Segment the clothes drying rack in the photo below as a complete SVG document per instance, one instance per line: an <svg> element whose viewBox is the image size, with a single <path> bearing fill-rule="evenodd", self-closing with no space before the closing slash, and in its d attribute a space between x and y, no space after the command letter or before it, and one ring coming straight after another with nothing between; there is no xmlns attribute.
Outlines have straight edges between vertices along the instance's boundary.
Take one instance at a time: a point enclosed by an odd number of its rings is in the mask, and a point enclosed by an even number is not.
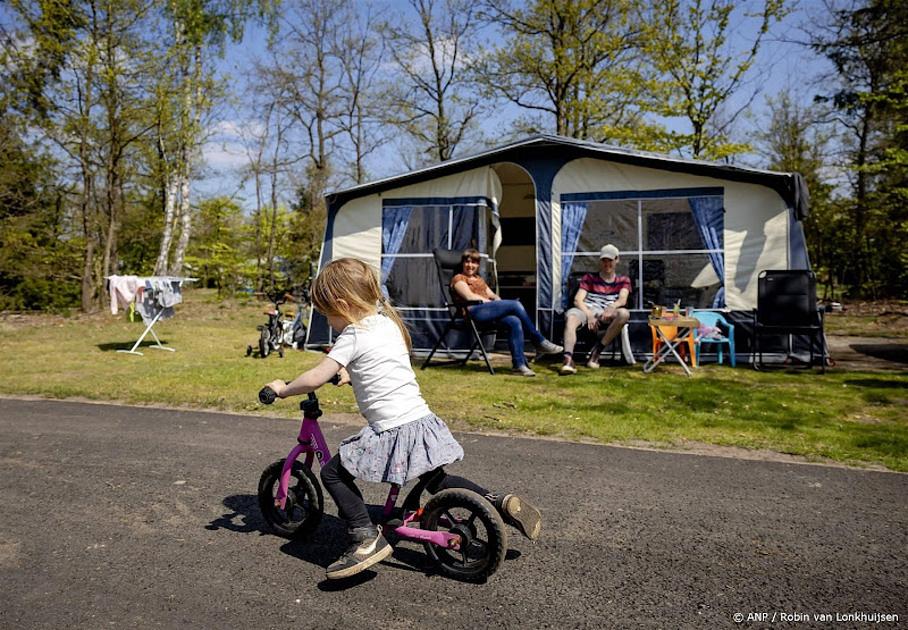
<svg viewBox="0 0 908 630"><path fill-rule="evenodd" d="M129 350L119 349L116 352L121 353L143 356L143 353L137 350L144 339L150 333L155 340L155 344L148 347L173 352L177 351L173 348L167 347L163 345L153 329L154 325L160 320L167 310L167 308L160 308L153 318L146 325L144 330L140 336ZM172 276L137 276L135 280L143 285L148 281L154 282L161 281L176 283L182 288L183 283L197 281L197 278ZM112 296L113 303L116 303L116 297ZM105 278L110 279L111 275Z"/></svg>

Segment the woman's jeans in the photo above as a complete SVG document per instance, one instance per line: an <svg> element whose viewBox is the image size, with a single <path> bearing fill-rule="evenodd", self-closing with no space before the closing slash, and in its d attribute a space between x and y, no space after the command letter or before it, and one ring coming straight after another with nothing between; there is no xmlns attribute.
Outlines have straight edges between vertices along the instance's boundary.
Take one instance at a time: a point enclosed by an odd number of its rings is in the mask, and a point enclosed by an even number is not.
<svg viewBox="0 0 908 630"><path fill-rule="evenodd" d="M544 341L544 337L534 326L522 304L516 300L497 300L468 307L471 318L478 324L499 323L509 328L508 341L513 365L515 368L528 364L523 350L524 344L524 331L534 344L538 344Z"/></svg>

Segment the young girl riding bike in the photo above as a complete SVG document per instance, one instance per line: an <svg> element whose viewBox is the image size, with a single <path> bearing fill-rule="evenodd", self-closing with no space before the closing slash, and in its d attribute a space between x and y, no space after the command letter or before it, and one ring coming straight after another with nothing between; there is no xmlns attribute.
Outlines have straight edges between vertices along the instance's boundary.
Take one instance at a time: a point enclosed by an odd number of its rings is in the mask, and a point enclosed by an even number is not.
<svg viewBox="0 0 908 630"><path fill-rule="evenodd" d="M515 494L495 495L469 480L445 473L442 467L463 459L463 450L443 421L432 413L422 396L410 363L411 338L398 313L382 295L375 272L364 262L350 257L329 262L312 285L312 303L327 319L332 328L340 332L331 351L319 364L288 383L277 379L267 385L281 398L313 392L340 373L340 385L351 383L360 412L369 423L358 434L342 441L338 452L321 469L322 482L337 505L340 517L346 521L352 544L341 557L327 568L327 578L334 579L351 576L387 557L393 550L369 516L363 497L354 482L357 478L371 482L403 484L415 478L428 482L427 491L433 494L449 488L465 488L489 499L505 520L532 541L538 538L541 526L540 512Z"/></svg>

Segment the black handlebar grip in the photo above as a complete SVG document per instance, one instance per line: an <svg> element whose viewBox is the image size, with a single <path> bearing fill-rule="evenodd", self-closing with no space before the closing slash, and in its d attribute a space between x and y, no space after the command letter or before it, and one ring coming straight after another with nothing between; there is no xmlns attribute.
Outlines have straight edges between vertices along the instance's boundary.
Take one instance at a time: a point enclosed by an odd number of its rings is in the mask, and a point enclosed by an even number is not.
<svg viewBox="0 0 908 630"><path fill-rule="evenodd" d="M259 399L262 404L269 405L273 403L277 397L277 394L271 388L266 386L260 391L258 395Z"/></svg>

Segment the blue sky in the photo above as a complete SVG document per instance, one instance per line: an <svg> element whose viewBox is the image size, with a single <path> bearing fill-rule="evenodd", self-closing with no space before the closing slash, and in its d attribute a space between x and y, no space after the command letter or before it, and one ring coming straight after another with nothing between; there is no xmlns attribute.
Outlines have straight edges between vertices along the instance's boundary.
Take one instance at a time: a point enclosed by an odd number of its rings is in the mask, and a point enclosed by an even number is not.
<svg viewBox="0 0 908 630"><path fill-rule="evenodd" d="M817 90L813 80L828 68L828 64L805 47L791 42L805 39L800 27L812 15L824 9L821 1L801 2L784 21L774 26L764 44L747 84L731 99L730 108L735 110L745 104L757 92L751 103L735 124L739 136L765 123L766 110L765 99L787 89L802 103L809 104ZM204 152L208 169L196 188L203 196L218 195L232 196L249 209L254 205L254 193L250 182L243 184L239 173L246 160L238 131L255 124L257 115L240 105L219 112L220 119ZM250 25L241 44L229 46L220 65L221 71L230 76L229 84L237 91L244 83L254 59L266 55L265 32L261 27ZM408 171L396 145L390 144L376 154L368 165L373 179ZM505 107L498 110L497 116L485 120L483 133L494 141L495 130L508 125L519 113L516 107ZM745 45L752 40L753 33L744 28L737 35L737 44ZM395 0L389 3L391 11L404 12L409 8L405 1ZM758 156L744 156L740 162L760 166Z"/></svg>

